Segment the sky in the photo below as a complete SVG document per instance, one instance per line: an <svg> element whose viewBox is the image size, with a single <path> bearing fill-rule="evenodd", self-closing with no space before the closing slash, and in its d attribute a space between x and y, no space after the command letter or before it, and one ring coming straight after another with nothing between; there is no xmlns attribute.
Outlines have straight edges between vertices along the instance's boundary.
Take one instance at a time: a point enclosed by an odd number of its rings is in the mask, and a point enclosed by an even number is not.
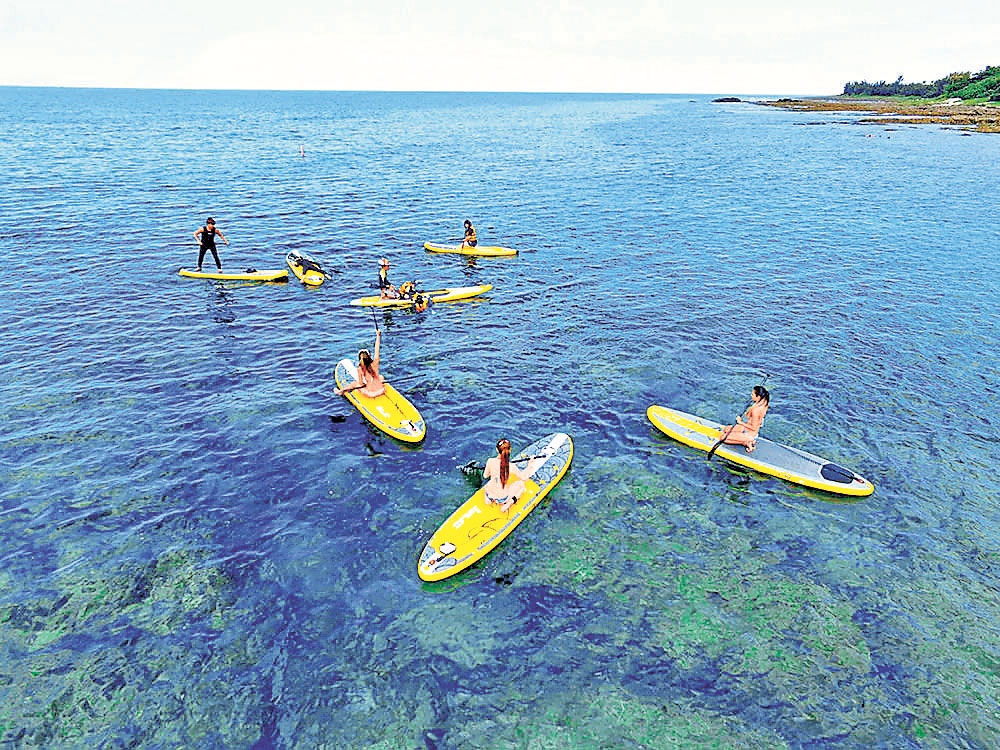
<svg viewBox="0 0 1000 750"><path fill-rule="evenodd" d="M935 80L953 72L975 72L1000 63L1000 7L995 0L912 0L885 4L862 0L817 3L814 10L800 0L552 0L499 0L282 0L259 4L246 0L5 0L0 5L0 86L50 86L215 89L696 93L739 95L824 95L840 93L848 80Z"/></svg>

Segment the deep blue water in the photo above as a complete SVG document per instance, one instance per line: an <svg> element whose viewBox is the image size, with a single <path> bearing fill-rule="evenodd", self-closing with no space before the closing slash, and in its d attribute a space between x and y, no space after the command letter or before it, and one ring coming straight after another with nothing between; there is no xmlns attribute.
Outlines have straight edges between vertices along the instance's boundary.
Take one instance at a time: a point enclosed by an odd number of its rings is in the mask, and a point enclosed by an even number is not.
<svg viewBox="0 0 1000 750"><path fill-rule="evenodd" d="M1000 324L996 196L1000 191L1000 138L933 126L864 126L855 116L794 113L700 96L204 92L0 88L0 394L0 747L279 748L992 748L1000 744L1000 525L996 484ZM415 560L430 533L477 487L458 467L487 458L501 434L518 447L554 430L573 435L573 468L543 504L485 561L445 584L420 583ZM764 371L773 399L764 434L853 468L876 483L873 497L848 502L706 459L657 433L644 416L652 402L727 421L742 409ZM371 290L380 256L425 287L493 283L483 299L376 316L384 333L382 372L420 408L430 427L424 444L409 448L375 432L331 389L335 361L373 343L373 315L346 302ZM232 244L220 248L227 268L280 267L288 249L309 252L334 271L325 286L199 282L176 275L198 257L191 234L211 213ZM485 243L519 247L519 258L474 260L425 253L422 242L458 236L469 217Z"/></svg>

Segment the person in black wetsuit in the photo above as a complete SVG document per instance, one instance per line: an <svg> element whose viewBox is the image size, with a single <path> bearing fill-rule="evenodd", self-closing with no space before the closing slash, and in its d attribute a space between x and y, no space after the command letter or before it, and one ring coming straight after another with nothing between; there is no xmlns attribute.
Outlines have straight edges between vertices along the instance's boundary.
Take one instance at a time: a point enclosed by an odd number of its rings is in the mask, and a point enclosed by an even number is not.
<svg viewBox="0 0 1000 750"><path fill-rule="evenodd" d="M200 272L206 251L210 250L220 272L222 268L216 248L214 236L217 235L229 246L229 243L220 230L216 229L213 217L208 217L204 226L194 232L194 238L199 241L200 248L198 264L196 271Z"/></svg>
<svg viewBox="0 0 1000 750"><path fill-rule="evenodd" d="M379 279L380 297L383 299L394 299L399 298L398 292L388 279L388 271L390 263L387 258L380 259Z"/></svg>

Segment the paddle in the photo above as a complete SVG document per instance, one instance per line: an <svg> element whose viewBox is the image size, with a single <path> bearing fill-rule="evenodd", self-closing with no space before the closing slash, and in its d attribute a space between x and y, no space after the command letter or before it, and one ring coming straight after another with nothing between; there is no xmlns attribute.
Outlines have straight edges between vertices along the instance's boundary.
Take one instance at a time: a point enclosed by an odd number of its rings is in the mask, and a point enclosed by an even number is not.
<svg viewBox="0 0 1000 750"><path fill-rule="evenodd" d="M737 425L734 423L718 442L709 450L706 461L711 459L717 449L723 444L735 427ZM762 381L759 386L763 386L769 377L768 373L764 372ZM752 399L747 405L743 411L744 414L753 403ZM762 374L759 370L757 374Z"/></svg>
<svg viewBox="0 0 1000 750"><path fill-rule="evenodd" d="M463 472L468 473L485 470L485 465L473 460L462 466L460 468ZM551 454L544 453L536 455L513 459L511 459L511 463L519 463L539 458L546 458Z"/></svg>

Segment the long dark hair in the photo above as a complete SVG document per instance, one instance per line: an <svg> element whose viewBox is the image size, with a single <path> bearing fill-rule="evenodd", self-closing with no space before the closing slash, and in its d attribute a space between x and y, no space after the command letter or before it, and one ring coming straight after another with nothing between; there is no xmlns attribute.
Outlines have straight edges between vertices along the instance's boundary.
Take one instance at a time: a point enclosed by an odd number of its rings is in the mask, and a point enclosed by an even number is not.
<svg viewBox="0 0 1000 750"><path fill-rule="evenodd" d="M497 447L498 453L500 460L500 482L502 487L505 487L509 477L510 452L511 448L510 442L505 438L498 440Z"/></svg>
<svg viewBox="0 0 1000 750"><path fill-rule="evenodd" d="M762 399L765 403L769 405L769 399L770 395L768 390L762 385L755 385L753 389L753 394L757 396Z"/></svg>
<svg viewBox="0 0 1000 750"><path fill-rule="evenodd" d="M373 362L372 356L367 349L361 349L358 354L359 360L359 364L365 368L366 370L371 371Z"/></svg>

